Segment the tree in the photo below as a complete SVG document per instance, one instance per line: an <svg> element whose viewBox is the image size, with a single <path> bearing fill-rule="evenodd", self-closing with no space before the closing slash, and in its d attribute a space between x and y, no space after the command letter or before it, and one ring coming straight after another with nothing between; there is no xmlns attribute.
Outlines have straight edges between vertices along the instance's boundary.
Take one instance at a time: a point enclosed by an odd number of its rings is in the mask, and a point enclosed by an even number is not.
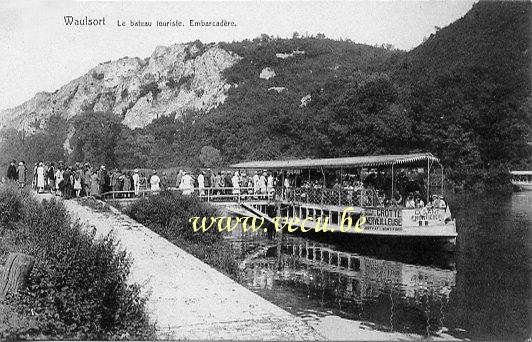
<svg viewBox="0 0 532 342"><path fill-rule="evenodd" d="M216 167L221 165L222 158L219 150L211 146L205 146L201 148L201 152L199 156L199 160L200 160L202 166L207 167Z"/></svg>
<svg viewBox="0 0 532 342"><path fill-rule="evenodd" d="M115 156L118 165L125 168L129 168L150 167L150 154L155 142L154 137L150 134L145 134L144 129L139 129L131 130L124 126L121 131L115 147Z"/></svg>
<svg viewBox="0 0 532 342"><path fill-rule="evenodd" d="M119 117L109 112L98 112L88 111L74 117L71 122L74 128L75 132L70 140L71 146L74 146L74 150L70 157L71 162L80 161L86 161L96 165L100 164L113 167L117 165L115 155L116 142L122 129Z"/></svg>

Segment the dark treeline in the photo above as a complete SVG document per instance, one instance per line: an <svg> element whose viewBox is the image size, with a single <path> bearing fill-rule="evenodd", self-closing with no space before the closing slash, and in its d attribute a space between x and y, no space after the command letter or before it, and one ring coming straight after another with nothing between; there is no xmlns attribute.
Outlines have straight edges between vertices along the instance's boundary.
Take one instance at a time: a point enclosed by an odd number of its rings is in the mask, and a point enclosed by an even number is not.
<svg viewBox="0 0 532 342"><path fill-rule="evenodd" d="M432 35L421 45L409 52L399 51L388 45L374 47L347 41L330 40L321 35L314 37L273 38L265 34L253 40L219 44L244 58L224 73L228 83L233 85L225 102L209 112L188 112L156 119L146 127L132 130L122 125L120 117L107 113L85 112L66 122L54 116L37 134L25 137L23 145L20 131L4 130L1 139L17 143L2 144L0 156L4 164L12 157L28 160L54 160L85 161L123 167L165 167L181 165L214 167L243 160L313 157L329 157L428 151L441 158L447 169L448 180L459 186L471 187L477 184L503 184L508 182L508 170L532 167L530 149L526 141L532 141L532 105L530 77L531 2L479 2L462 18ZM258 77L264 67L271 67L277 75L267 80ZM75 129L70 139L70 154L62 148L70 125ZM294 54L286 58L277 57L277 53Z"/></svg>

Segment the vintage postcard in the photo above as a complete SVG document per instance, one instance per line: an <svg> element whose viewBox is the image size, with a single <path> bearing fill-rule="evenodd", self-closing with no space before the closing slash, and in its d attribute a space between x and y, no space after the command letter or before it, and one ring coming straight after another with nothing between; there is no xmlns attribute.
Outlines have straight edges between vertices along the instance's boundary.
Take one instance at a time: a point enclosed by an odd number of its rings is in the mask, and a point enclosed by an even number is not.
<svg viewBox="0 0 532 342"><path fill-rule="evenodd" d="M531 265L532 193L532 2L526 1L140 1L2 0L0 8L0 340L345 340L490 340L529 341L532 337Z"/></svg>

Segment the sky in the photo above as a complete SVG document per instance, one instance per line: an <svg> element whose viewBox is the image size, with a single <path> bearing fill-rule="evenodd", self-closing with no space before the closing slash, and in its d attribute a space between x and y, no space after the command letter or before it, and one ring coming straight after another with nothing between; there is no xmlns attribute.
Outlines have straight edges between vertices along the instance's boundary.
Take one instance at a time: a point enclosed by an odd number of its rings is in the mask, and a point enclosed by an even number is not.
<svg viewBox="0 0 532 342"><path fill-rule="evenodd" d="M264 33L275 36L290 37L296 31L302 34L315 35L320 32L333 39L350 39L355 42L373 45L387 43L404 50L409 50L418 45L439 27L444 27L463 16L473 5L474 1L436 1L432 0L418 1L405 0L387 1L324 1L318 2L302 0L294 2L284 1L158 1L152 0L140 1L0 0L0 110L16 106L29 99L41 91L53 91L85 73L100 63L126 56L144 58L150 56L157 45L170 45L199 39L203 42L236 41L257 37ZM132 21L178 20L184 22L185 27L120 27L116 24L120 20L128 24ZM91 27L74 27L65 25L64 16L99 18L105 17L105 26ZM201 28L187 26L190 20L222 20L233 21L236 26L219 28L205 27Z"/></svg>

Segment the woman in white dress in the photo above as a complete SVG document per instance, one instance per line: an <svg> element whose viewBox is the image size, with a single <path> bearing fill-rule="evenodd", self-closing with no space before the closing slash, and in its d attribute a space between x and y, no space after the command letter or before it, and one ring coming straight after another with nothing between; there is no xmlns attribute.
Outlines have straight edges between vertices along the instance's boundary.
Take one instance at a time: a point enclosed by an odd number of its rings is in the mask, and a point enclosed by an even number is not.
<svg viewBox="0 0 532 342"><path fill-rule="evenodd" d="M232 176L232 180L233 192L232 190L233 195L238 195L240 192L239 178L239 174L238 171L235 171L235 173L233 177Z"/></svg>
<svg viewBox="0 0 532 342"><path fill-rule="evenodd" d="M192 194L193 190L194 190L193 181L192 177L190 176L188 172L184 172L182 177L180 186L178 187L182 190L182 194L184 195L188 195Z"/></svg>
<svg viewBox="0 0 532 342"><path fill-rule="evenodd" d="M199 195L201 196L205 195L205 178L204 173L205 172L201 171L197 179L198 183Z"/></svg>
<svg viewBox="0 0 532 342"><path fill-rule="evenodd" d="M80 193L82 188L81 181L81 177L76 173L74 177L74 188L76 196L76 197L80 197Z"/></svg>
<svg viewBox="0 0 532 342"><path fill-rule="evenodd" d="M60 184L63 180L63 171L61 166L57 168L55 175L56 182L55 185L56 186L56 190L55 194L57 195L59 194Z"/></svg>
<svg viewBox="0 0 532 342"><path fill-rule="evenodd" d="M38 167L37 168L36 173L37 171L37 189L38 193L42 193L44 190L45 183L44 172L45 174L44 166L42 162L40 162Z"/></svg>
<svg viewBox="0 0 532 342"><path fill-rule="evenodd" d="M140 186L139 171L140 170L136 169L134 171L133 177L132 175L134 190L135 196L138 196L139 194Z"/></svg>
<svg viewBox="0 0 532 342"><path fill-rule="evenodd" d="M160 179L157 174L157 170L153 170L153 174L150 179L151 191L154 192L158 192L160 189Z"/></svg>

